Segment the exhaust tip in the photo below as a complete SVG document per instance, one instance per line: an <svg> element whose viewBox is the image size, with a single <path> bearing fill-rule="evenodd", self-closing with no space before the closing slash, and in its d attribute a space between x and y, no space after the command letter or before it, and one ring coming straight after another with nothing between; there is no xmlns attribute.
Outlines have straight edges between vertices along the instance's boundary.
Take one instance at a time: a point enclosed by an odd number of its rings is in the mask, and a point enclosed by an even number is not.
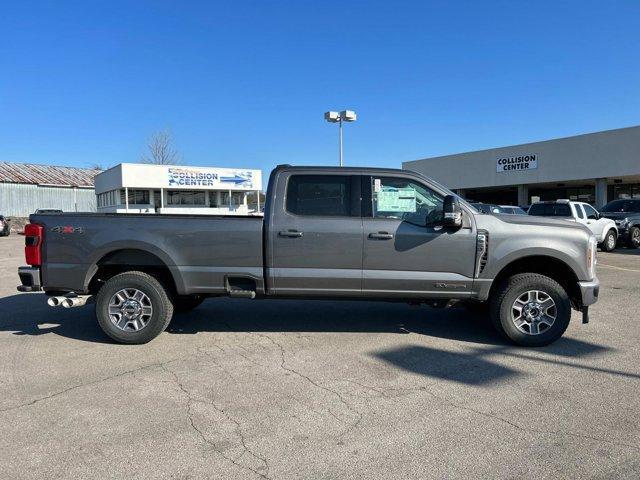
<svg viewBox="0 0 640 480"><path fill-rule="evenodd" d="M74 302L73 299L69 298L65 298L62 302L62 306L65 308L70 308L74 306Z"/></svg>
<svg viewBox="0 0 640 480"><path fill-rule="evenodd" d="M55 307L61 304L58 297L49 297L47 301L47 304L52 307Z"/></svg>

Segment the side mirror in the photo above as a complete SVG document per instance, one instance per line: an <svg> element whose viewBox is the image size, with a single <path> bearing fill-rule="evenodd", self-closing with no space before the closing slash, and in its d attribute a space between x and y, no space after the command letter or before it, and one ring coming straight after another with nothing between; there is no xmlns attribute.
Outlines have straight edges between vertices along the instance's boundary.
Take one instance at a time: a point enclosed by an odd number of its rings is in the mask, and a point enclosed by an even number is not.
<svg viewBox="0 0 640 480"><path fill-rule="evenodd" d="M443 205L443 214L442 223L444 227L455 228L460 228L462 225L462 212L458 198L452 195L447 195L444 200Z"/></svg>

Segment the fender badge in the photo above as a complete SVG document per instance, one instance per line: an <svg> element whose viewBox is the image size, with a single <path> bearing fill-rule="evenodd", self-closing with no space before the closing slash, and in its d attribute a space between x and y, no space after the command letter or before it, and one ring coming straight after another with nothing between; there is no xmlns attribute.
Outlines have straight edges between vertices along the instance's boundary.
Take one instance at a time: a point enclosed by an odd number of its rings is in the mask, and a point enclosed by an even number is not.
<svg viewBox="0 0 640 480"><path fill-rule="evenodd" d="M84 231L83 227L65 226L55 226L50 229L51 232L59 233L64 234L82 234L85 232Z"/></svg>

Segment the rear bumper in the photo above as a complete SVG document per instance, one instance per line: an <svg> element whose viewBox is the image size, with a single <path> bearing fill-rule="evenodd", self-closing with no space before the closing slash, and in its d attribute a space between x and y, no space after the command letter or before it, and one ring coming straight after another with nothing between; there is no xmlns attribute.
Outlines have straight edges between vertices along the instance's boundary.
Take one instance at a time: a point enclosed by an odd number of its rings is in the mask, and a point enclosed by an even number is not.
<svg viewBox="0 0 640 480"><path fill-rule="evenodd" d="M581 295L582 306L588 306L593 304L597 302L599 293L599 281L596 277L591 281L583 281L578 283L580 289Z"/></svg>
<svg viewBox="0 0 640 480"><path fill-rule="evenodd" d="M18 274L20 278L21 284L17 288L18 291L23 292L31 292L40 291L42 288L41 283L40 268L38 267L23 266L18 268Z"/></svg>

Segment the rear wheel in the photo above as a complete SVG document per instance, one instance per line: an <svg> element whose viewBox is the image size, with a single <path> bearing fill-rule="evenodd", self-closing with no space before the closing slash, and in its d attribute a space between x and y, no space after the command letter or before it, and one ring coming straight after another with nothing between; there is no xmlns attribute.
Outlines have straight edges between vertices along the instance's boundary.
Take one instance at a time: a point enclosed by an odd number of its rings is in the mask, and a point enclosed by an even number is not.
<svg viewBox="0 0 640 480"><path fill-rule="evenodd" d="M141 344L149 342L165 330L173 315L173 306L165 288L159 281L144 272L133 271L116 275L105 282L96 297L96 315L99 325L108 336L121 343L130 344Z"/></svg>
<svg viewBox="0 0 640 480"><path fill-rule="evenodd" d="M616 246L617 237L616 232L612 229L610 230L609 230L603 241L601 246L602 250L606 252L610 252L614 250Z"/></svg>
<svg viewBox="0 0 640 480"><path fill-rule="evenodd" d="M550 344L562 336L569 324L571 313L571 306L568 294L555 280L540 274L525 273L512 276L502 283L494 294L491 303L491 316L495 328L513 342L523 346L542 346Z"/></svg>
<svg viewBox="0 0 640 480"><path fill-rule="evenodd" d="M630 248L639 248L640 246L640 227L634 226L629 231L629 241L628 243Z"/></svg>
<svg viewBox="0 0 640 480"><path fill-rule="evenodd" d="M198 307L205 299L205 297L197 295L187 295L183 296L175 296L172 300L175 312L177 313L190 311Z"/></svg>

